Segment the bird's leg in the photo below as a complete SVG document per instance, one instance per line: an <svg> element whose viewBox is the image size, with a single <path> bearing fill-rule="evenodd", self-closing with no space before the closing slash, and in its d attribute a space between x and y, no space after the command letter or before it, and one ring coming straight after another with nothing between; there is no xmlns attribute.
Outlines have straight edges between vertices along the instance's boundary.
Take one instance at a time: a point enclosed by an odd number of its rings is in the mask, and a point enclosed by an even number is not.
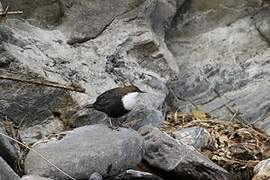
<svg viewBox="0 0 270 180"><path fill-rule="evenodd" d="M119 118L116 118L117 122L117 126L120 127L121 127L121 123Z"/></svg>
<svg viewBox="0 0 270 180"><path fill-rule="evenodd" d="M131 128L131 126L126 123L125 122L124 124L125 120L121 122L120 120L122 119L117 118L119 128L120 127L127 128Z"/></svg>
<svg viewBox="0 0 270 180"><path fill-rule="evenodd" d="M108 127L113 130L118 130L120 128L118 127L113 125L110 117L109 116L109 121L110 125Z"/></svg>
<svg viewBox="0 0 270 180"><path fill-rule="evenodd" d="M131 127L133 126L127 123L126 124L122 124L121 127L129 129L129 128L133 128Z"/></svg>
<svg viewBox="0 0 270 180"><path fill-rule="evenodd" d="M109 118L109 122L111 127L113 127L112 123L111 118Z"/></svg>

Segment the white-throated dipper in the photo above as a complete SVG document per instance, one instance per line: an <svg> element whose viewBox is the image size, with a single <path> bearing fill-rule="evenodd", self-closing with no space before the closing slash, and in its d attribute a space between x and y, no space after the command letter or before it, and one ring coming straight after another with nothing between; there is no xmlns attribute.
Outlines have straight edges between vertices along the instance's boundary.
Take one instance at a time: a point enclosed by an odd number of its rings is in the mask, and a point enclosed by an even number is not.
<svg viewBox="0 0 270 180"><path fill-rule="evenodd" d="M134 108L136 107L139 93L146 93L142 91L137 87L133 85L129 86L119 87L111 89L107 91L106 91L97 97L95 102L92 104L85 106L88 108L93 108L97 110L105 113L111 118L117 118L123 116L129 112ZM110 125L112 126L111 119L110 121Z"/></svg>

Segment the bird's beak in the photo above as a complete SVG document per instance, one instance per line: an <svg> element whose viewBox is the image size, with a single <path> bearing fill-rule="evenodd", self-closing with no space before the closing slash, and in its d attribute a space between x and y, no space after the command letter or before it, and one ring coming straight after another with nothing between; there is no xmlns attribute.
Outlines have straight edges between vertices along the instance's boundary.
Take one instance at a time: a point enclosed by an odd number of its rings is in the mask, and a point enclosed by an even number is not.
<svg viewBox="0 0 270 180"><path fill-rule="evenodd" d="M146 93L148 92L143 91L140 91L140 93Z"/></svg>

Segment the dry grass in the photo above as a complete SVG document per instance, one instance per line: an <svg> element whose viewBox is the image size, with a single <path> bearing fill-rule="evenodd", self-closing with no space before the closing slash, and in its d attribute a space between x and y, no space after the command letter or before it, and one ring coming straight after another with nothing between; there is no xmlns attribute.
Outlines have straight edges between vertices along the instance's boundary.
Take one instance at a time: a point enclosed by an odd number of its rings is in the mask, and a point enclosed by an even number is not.
<svg viewBox="0 0 270 180"><path fill-rule="evenodd" d="M249 125L237 122L233 122L233 119L227 122L225 121L221 121L216 118L212 117L206 113L199 111L195 111L194 113L188 114L174 112L167 115L166 120L163 125L161 129L171 135L176 131L180 129L185 128L197 126L198 127L202 127L208 130L213 137L213 141L208 148L202 150L202 153L209 157L212 160L232 173L245 178L246 179L250 179L253 174L253 170L255 166L258 162L262 160L270 157L270 140L268 136L262 132Z"/></svg>
<svg viewBox="0 0 270 180"><path fill-rule="evenodd" d="M21 142L21 140L13 127L13 126L12 122L6 119L3 125L5 129L7 134L0 133L0 136L2 136L12 141L16 148L18 152L23 150L21 149L25 148L33 152L37 155L43 160L45 161L52 166L57 170L62 173L70 179L75 180L77 180L74 178L50 161L42 154L36 150L25 144L26 143ZM17 165L19 169L17 169L20 173L22 172L21 161L24 161L24 157L22 157L20 156L18 160L17 160L19 164Z"/></svg>

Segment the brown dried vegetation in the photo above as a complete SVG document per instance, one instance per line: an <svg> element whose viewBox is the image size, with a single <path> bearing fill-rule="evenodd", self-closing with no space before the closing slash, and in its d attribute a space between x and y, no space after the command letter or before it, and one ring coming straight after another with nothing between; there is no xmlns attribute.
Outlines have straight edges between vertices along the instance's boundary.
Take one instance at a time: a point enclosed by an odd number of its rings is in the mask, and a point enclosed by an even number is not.
<svg viewBox="0 0 270 180"><path fill-rule="evenodd" d="M173 133L179 129L197 126L198 127L202 127L208 130L213 137L213 141L209 145L207 148L202 150L202 153L207 156L213 161L223 167L230 172L237 175L241 179L251 179L253 175L253 170L257 163L262 160L270 157L270 141L269 137L252 126L237 122L229 121L221 121L216 118L212 117L206 113L199 111L194 111L193 113L187 114L176 112L172 113L168 113L166 120L163 125L161 129L169 134L173 136Z"/></svg>

